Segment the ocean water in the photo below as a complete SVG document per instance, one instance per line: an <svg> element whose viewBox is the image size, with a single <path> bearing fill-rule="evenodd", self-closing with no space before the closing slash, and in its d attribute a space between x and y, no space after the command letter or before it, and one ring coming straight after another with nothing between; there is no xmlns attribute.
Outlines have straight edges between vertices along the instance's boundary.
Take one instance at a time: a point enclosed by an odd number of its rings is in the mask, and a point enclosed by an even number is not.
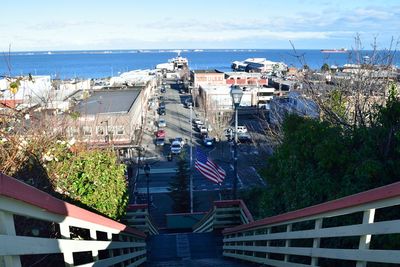
<svg viewBox="0 0 400 267"><path fill-rule="evenodd" d="M103 51L55 51L33 52L20 52L4 53L0 60L0 75L9 75L14 76L31 74L34 75L49 75L53 78L67 79L74 78L98 78L114 76L126 71L138 69L154 69L157 64L166 62L170 59L177 56L177 52L173 50L107 50ZM306 64L314 69L318 69L325 63L332 65L342 65L346 63L355 63L359 60L354 58L353 53L322 53L318 50L286 50L282 49L256 50L185 50L181 51L181 56L188 58L190 69L216 69L224 71L230 70L231 63L236 60L243 60L254 57L265 58L272 61L281 61L290 66L300 67ZM398 65L400 61L398 55L394 59L394 64ZM368 55L371 51L365 51L362 55Z"/></svg>

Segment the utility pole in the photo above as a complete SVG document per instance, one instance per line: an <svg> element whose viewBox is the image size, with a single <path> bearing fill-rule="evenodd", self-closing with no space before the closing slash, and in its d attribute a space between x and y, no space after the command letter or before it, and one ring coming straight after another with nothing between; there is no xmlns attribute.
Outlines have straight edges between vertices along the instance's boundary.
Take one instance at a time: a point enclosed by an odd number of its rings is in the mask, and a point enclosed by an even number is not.
<svg viewBox="0 0 400 267"><path fill-rule="evenodd" d="M192 154L193 150L192 129L192 117L193 103L192 104L190 107L190 119L189 123L190 129L190 189L190 213L193 213L193 175L192 164L193 158ZM193 102L193 100L191 101Z"/></svg>

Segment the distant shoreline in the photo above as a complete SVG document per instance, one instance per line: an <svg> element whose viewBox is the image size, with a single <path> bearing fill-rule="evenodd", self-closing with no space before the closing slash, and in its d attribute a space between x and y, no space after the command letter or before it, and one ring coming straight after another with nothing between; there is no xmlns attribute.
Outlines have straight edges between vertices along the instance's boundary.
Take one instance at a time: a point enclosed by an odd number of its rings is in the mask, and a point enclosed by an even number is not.
<svg viewBox="0 0 400 267"><path fill-rule="evenodd" d="M50 54L48 55L57 54L96 54L129 53L177 53L179 50L181 53L190 52L249 52L272 51L295 51L291 48L284 49L282 48L274 48L264 49L250 48L248 49L110 49L88 50L37 50L29 51L31 50L23 51L11 51L10 54L13 55L18 54L22 54L26 55L33 54L37 55L40 54ZM296 51L319 51L322 49L296 49ZM6 51L2 51L3 55L6 55L10 52ZM372 51L370 50L363 50L366 51Z"/></svg>

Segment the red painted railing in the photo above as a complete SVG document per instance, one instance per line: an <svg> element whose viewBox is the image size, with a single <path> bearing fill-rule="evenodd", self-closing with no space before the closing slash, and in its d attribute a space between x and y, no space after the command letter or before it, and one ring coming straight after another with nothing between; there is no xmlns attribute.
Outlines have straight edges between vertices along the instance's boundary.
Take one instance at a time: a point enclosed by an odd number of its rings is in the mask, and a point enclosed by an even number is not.
<svg viewBox="0 0 400 267"><path fill-rule="evenodd" d="M223 256L274 266L319 266L319 261L335 261L340 262L346 267L350 260L355 263L357 267L365 267L370 262L400 264L400 251L398 246L393 243L397 240L400 233L400 216L386 218L381 215L387 214L387 209L400 205L400 182L392 184L317 205L245 224L229 228L223 230L224 237ZM331 248L321 244L323 239L334 242L335 247ZM342 216L350 216L344 226L340 223L335 226L332 222L344 220ZM389 236L388 240L393 240L384 244L380 241L382 236ZM379 220L375 222L375 213L379 214ZM328 224L324 223L329 217Z"/></svg>
<svg viewBox="0 0 400 267"><path fill-rule="evenodd" d="M228 227L234 225L249 223L254 221L252 216L250 212L245 204L242 200L223 200L219 201L214 201L214 204L212 208L198 223L193 226L193 232L207 232Z"/></svg>
<svg viewBox="0 0 400 267"><path fill-rule="evenodd" d="M106 266L127 262L136 266L146 261L146 234L141 231L127 226L121 223L63 201L20 181L0 173L0 256L4 257L5 266L21 266L20 255L42 255L58 253L63 254L66 266L74 266L74 253L83 252L92 252L93 263ZM52 222L59 225L61 238L47 238L32 236L19 236L15 229L15 215L24 216L47 222ZM90 236L90 240L72 238L72 232L74 228L87 229ZM107 251L109 254L107 259L99 259L99 251ZM114 257L115 249L120 252ZM97 235L103 232L103 236Z"/></svg>
<svg viewBox="0 0 400 267"><path fill-rule="evenodd" d="M237 232L257 227L270 225L311 216L345 209L369 203L400 196L400 182L392 184L356 194L320 204L302 209L271 217L259 220L252 223L231 228L224 230L224 234L228 234Z"/></svg>
<svg viewBox="0 0 400 267"><path fill-rule="evenodd" d="M18 180L0 173L0 195L12 198L33 205L49 212L65 216L73 217L79 219L123 231L131 233L140 237L147 237L144 233L136 229L130 228L125 225L113 220L76 206L56 198L38 189L28 185Z"/></svg>

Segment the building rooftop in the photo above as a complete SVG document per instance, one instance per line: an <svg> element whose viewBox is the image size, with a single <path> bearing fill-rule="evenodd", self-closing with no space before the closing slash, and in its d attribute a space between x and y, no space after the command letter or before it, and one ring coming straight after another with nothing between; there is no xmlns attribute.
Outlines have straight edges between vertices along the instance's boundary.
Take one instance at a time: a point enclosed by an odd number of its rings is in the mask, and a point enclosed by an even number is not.
<svg viewBox="0 0 400 267"><path fill-rule="evenodd" d="M121 90L114 90L94 91L90 97L80 102L73 110L82 114L89 115L101 114L108 113L128 113L140 93L139 89L124 90L120 89Z"/></svg>
<svg viewBox="0 0 400 267"><path fill-rule="evenodd" d="M210 70L212 69L208 70L193 70L194 73L222 73L224 72L214 69Z"/></svg>

